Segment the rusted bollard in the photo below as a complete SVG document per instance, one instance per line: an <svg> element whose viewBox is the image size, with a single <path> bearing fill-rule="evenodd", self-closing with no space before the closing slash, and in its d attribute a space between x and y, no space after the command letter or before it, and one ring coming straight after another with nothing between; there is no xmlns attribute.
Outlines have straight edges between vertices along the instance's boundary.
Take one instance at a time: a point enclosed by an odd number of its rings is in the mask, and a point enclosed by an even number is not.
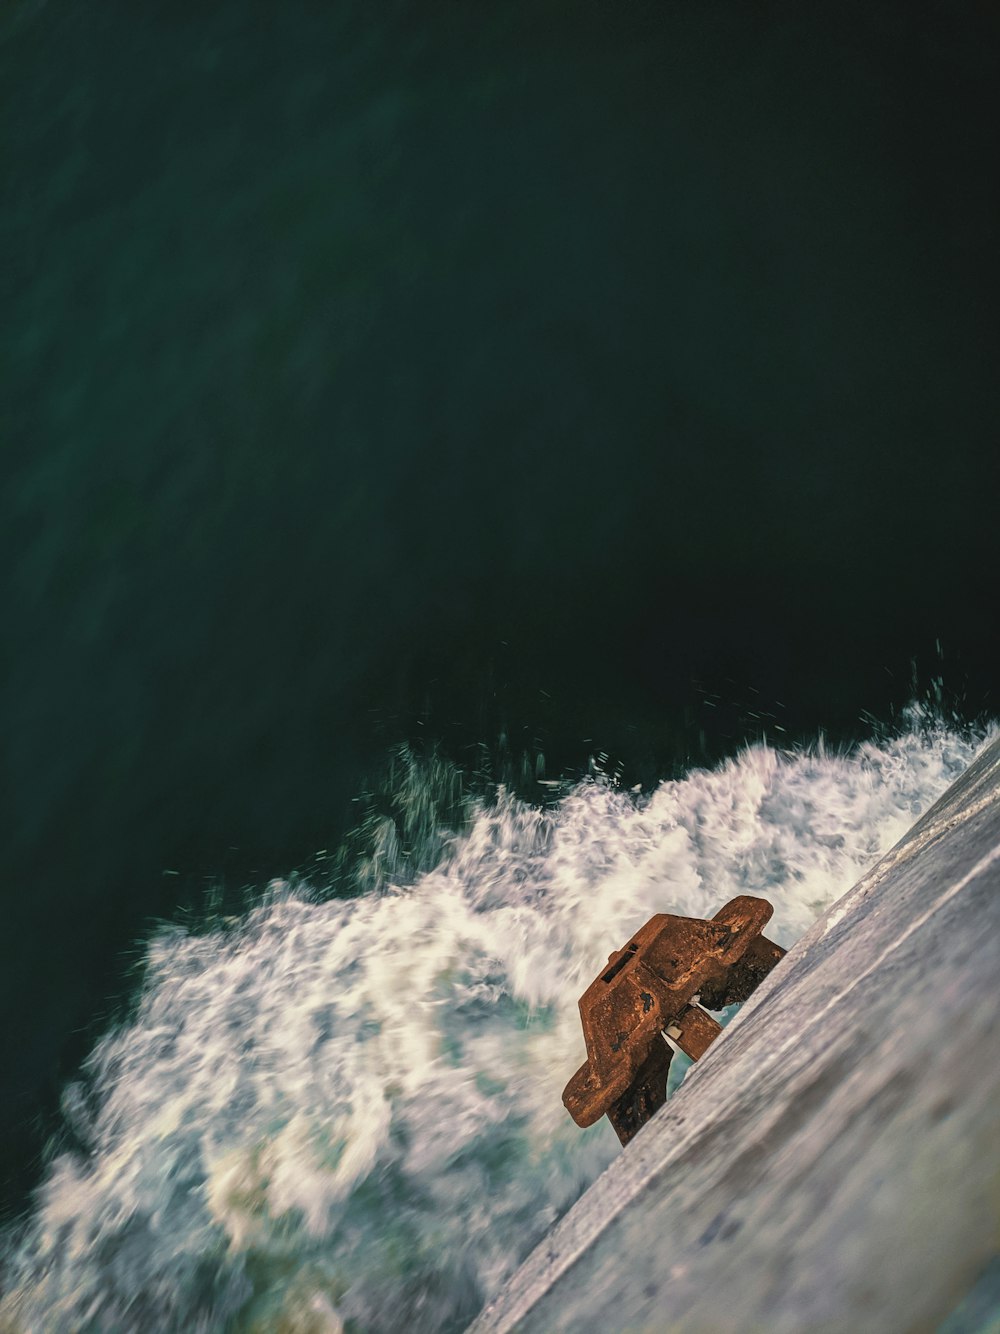
<svg viewBox="0 0 1000 1334"><path fill-rule="evenodd" d="M666 1085L672 1050L663 1037L666 1033L690 1059L699 1060L722 1028L701 1006L717 1010L746 999L786 952L760 934L774 911L765 899L741 895L728 903L709 921L656 913L623 948L609 956L608 965L580 998L579 1005L588 1058L565 1087L563 1101L577 1125L590 1126L606 1113L623 1146L666 1100Z"/></svg>

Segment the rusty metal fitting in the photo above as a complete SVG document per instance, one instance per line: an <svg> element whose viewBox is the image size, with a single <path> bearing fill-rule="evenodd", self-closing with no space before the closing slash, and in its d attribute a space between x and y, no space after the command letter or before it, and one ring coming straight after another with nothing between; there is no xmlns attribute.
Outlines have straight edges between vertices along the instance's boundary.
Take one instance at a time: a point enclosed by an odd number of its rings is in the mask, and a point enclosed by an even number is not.
<svg viewBox="0 0 1000 1334"><path fill-rule="evenodd" d="M673 1052L665 1037L692 1060L699 1060L722 1029L702 1006L715 1010L746 1000L786 952L760 934L774 911L768 901L748 895L732 899L710 921L657 913L619 950L609 956L608 965L582 995L579 1005L588 1058L565 1087L562 1100L576 1123L585 1128L607 1114L623 1146L666 1101L667 1076Z"/></svg>

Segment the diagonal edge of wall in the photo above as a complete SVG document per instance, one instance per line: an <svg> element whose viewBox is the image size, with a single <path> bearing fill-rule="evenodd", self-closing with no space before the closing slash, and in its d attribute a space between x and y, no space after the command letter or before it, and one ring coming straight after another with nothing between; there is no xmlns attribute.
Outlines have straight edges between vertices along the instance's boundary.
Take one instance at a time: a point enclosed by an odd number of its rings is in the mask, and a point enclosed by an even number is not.
<svg viewBox="0 0 1000 1334"><path fill-rule="evenodd" d="M475 1321L469 1332L520 1330L767 1330L933 1328L958 1302L1000 1247L1000 990L991 980L1000 978L1000 744L986 745L970 767L889 853L802 938L746 1005L672 1099L567 1214Z"/></svg>

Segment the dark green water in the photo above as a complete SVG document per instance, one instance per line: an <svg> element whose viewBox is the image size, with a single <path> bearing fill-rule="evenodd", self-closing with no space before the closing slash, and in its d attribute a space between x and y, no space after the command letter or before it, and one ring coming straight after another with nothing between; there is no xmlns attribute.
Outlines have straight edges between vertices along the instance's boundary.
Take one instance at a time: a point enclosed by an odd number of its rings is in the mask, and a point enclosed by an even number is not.
<svg viewBox="0 0 1000 1334"><path fill-rule="evenodd" d="M502 748L550 775L579 772L597 750L633 784L730 752L746 737L849 739L892 716L932 676L966 716L996 709L996 17L988 6L836 6L595 3L245 5L7 3L0 10L4 650L4 784L0 1177L11 1204L32 1180L60 1086L127 985L133 943L152 918L196 902L208 880L261 881L336 843L394 742L437 743L468 772Z"/></svg>

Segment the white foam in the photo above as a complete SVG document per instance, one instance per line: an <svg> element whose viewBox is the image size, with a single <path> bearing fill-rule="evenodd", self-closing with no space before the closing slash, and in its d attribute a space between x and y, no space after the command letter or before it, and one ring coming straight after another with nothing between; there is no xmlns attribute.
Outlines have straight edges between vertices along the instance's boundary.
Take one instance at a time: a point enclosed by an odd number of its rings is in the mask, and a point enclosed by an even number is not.
<svg viewBox="0 0 1000 1334"><path fill-rule="evenodd" d="M67 1090L67 1112L90 1151L53 1160L24 1236L5 1239L8 1294L0 1311L12 1329L166 1329L273 1328L370 1331L460 1329L619 1150L606 1121L582 1133L561 1107L561 1090L584 1056L576 1000L611 951L656 910L708 917L736 893L762 894L776 906L769 934L788 947L893 844L969 762L982 739L936 727L843 755L784 755L757 747L712 772L696 771L643 797L594 782L581 784L544 813L501 794L413 885L348 901L316 901L305 885L274 885L265 903L229 928L197 937L167 929L150 945L146 984L135 1021L105 1039L91 1056L85 1083Z"/></svg>

